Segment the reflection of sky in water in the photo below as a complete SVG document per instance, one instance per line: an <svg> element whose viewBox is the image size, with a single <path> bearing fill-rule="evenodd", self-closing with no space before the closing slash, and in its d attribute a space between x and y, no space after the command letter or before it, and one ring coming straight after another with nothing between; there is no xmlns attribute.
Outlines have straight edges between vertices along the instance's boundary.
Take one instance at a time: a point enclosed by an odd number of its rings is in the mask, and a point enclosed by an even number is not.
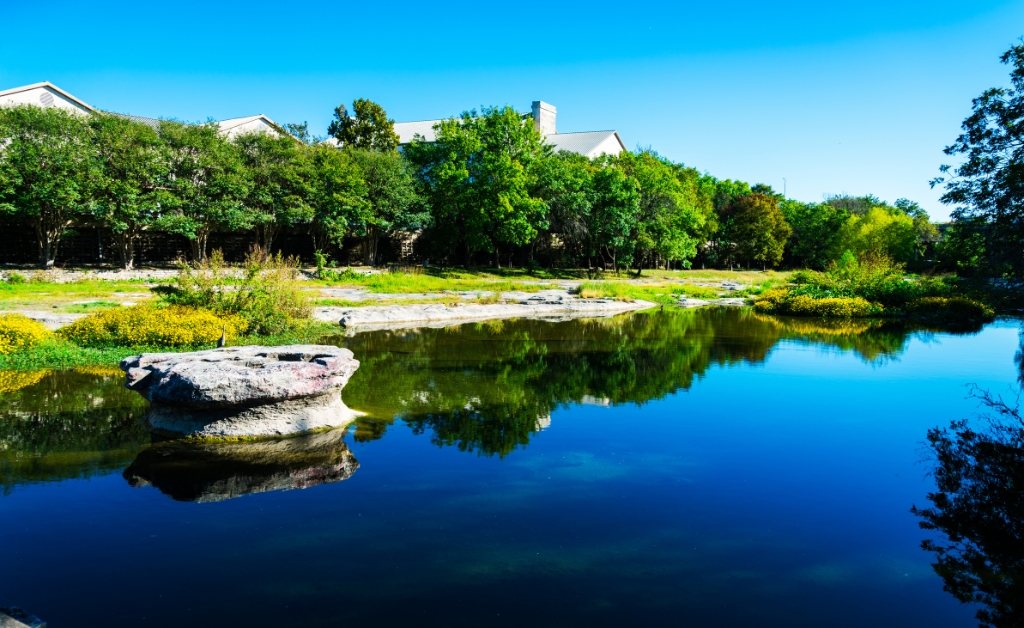
<svg viewBox="0 0 1024 628"><path fill-rule="evenodd" d="M436 445L431 422L418 434L403 420L390 424L380 439L357 441L351 429L345 439L360 467L346 481L202 504L174 501L152 488L131 489L119 473L19 486L0 501L0 604L21 604L56 625L106 626L305 625L564 625L973 626L972 611L944 593L919 545L923 535L909 509L931 488L922 446L927 428L975 413L964 383L1004 390L1015 378L1016 323L999 323L975 335L908 338L897 356L869 363L852 353L792 339L774 345L764 362L711 362L692 387L639 405L571 404L551 410L551 425L503 457Z"/></svg>

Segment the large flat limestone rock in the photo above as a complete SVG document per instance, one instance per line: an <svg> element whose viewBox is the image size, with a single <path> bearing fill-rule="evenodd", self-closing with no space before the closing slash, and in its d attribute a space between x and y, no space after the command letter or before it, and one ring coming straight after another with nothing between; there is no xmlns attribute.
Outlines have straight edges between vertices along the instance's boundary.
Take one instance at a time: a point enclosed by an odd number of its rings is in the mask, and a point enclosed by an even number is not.
<svg viewBox="0 0 1024 628"><path fill-rule="evenodd" d="M248 346L184 353L158 353L133 356L122 361L120 367L126 374L126 387L139 393L152 403L146 421L154 431L177 435L206 437L273 436L291 434L347 424L357 415L342 402L341 391L360 364L349 350L327 345L291 345L279 347Z"/></svg>

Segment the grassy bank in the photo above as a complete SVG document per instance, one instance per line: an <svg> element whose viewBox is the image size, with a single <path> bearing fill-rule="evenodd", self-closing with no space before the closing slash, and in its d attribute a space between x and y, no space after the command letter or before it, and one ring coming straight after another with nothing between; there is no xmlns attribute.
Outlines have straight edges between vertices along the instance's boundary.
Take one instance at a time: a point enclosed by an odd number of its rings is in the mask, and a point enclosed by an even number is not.
<svg viewBox="0 0 1024 628"><path fill-rule="evenodd" d="M101 347L83 347L58 337L53 337L37 345L24 350L0 356L0 370L68 369L95 366L115 367L123 358L145 352L174 352L191 351L215 348L215 343L173 348L147 345L113 345ZM228 346L255 345L277 346L291 344L314 344L324 337L339 332L336 325L314 321L306 321L295 329L287 332L273 335L249 335L229 340Z"/></svg>

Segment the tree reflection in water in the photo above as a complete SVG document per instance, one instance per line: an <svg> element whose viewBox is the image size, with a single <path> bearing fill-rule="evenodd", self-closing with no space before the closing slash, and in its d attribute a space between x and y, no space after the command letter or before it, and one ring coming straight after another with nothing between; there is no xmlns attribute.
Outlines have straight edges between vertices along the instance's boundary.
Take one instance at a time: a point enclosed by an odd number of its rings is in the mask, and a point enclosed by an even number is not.
<svg viewBox="0 0 1024 628"><path fill-rule="evenodd" d="M1004 628L1024 626L1024 424L1018 406L1011 407L1000 398L974 388L973 394L997 414L987 418L988 428L977 432L965 421L953 422L949 428L936 428L928 431L928 444L936 459L934 474L937 490L927 495L933 506L926 508L912 508L912 512L921 518L920 527L942 533L946 538L922 541L922 548L935 554L934 570L944 581L944 589L963 603L978 603L984 606L976 614L981 626Z"/></svg>
<svg viewBox="0 0 1024 628"><path fill-rule="evenodd" d="M825 322L758 315L747 309L718 309L650 311L612 318L577 320L555 323L532 320L496 321L448 328L366 332L324 340L352 348L362 365L343 392L348 406L370 413L355 424L354 439L364 441L380 438L394 419L405 420L416 433L430 434L434 443L484 455L504 456L529 443L532 435L548 424L553 410L575 403L643 404L690 387L716 365L763 362L780 342L801 342L852 352L871 363L901 354L911 336L931 332L878 321ZM123 469L150 441L138 419L147 407L142 397L123 388L123 376L116 368L86 371L0 372L0 487L7 492L19 483L81 477Z"/></svg>
<svg viewBox="0 0 1024 628"><path fill-rule="evenodd" d="M531 436L556 408L594 398L612 404L643 404L691 386L715 365L763 362L780 341L805 342L853 352L869 363L901 354L912 334L931 332L878 321L826 321L765 316L743 309L719 309L656 311L606 319L579 320L557 323L528 320L486 322L450 328L366 332L333 340L360 355L362 365L344 394L349 405L371 414L357 423L356 440L380 438L391 421L400 417L420 433L429 432L436 444L500 457L528 444Z"/></svg>

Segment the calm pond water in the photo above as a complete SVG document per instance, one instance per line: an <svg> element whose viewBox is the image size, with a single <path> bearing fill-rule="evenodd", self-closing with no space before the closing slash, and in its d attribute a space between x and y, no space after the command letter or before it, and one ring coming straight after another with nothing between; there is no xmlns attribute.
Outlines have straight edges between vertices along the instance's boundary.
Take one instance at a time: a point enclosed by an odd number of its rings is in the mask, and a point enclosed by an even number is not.
<svg viewBox="0 0 1024 628"><path fill-rule="evenodd" d="M348 429L280 441L218 445L153 444L140 424L146 402L123 388L119 370L0 374L0 605L19 605L59 626L455 626L505 625L880 626L973 626L976 609L947 594L920 542L939 533L920 529L910 507L925 506L933 483L924 443L927 430L979 412L964 386L970 382L1001 392L1016 384L1020 321L1002 321L968 332L916 331L890 325L773 319L738 309L642 313L613 319L563 322L509 321L441 329L370 332L330 340L351 348L363 364L344 392L349 405L370 414Z"/></svg>

